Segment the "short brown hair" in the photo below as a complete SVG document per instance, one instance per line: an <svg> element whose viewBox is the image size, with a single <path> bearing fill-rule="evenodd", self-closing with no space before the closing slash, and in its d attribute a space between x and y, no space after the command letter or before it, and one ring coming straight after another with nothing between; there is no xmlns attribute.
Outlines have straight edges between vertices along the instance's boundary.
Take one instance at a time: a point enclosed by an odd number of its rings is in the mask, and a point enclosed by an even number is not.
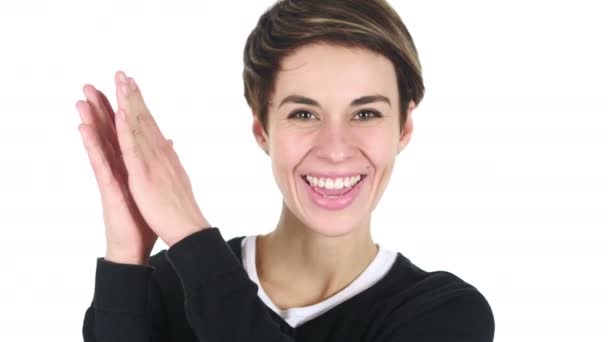
<svg viewBox="0 0 608 342"><path fill-rule="evenodd" d="M259 119L266 131L269 102L274 90L275 79L282 59L294 52L297 48L310 43L328 43L348 47L365 48L380 54L391 60L396 69L400 99L400 127L402 128L406 118L408 105L411 99L418 105L424 95L424 87L418 54L412 38L397 12L384 0L279 0L261 16L256 26L247 39L244 51L244 95L248 104Z"/></svg>

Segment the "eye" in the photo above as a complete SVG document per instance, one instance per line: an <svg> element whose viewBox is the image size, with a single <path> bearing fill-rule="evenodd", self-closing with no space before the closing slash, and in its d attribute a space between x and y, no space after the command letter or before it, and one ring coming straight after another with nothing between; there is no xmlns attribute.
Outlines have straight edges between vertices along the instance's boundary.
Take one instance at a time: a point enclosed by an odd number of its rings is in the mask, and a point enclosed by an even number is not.
<svg viewBox="0 0 608 342"><path fill-rule="evenodd" d="M363 110L359 112L358 112L355 117L359 117L360 118L355 120L359 121L368 121L374 118L379 118L383 116L378 112L373 110Z"/></svg>
<svg viewBox="0 0 608 342"><path fill-rule="evenodd" d="M303 110L299 110L299 111L294 112L289 115L288 118L293 118L301 120L306 121L310 119L314 118L314 116L311 112Z"/></svg>

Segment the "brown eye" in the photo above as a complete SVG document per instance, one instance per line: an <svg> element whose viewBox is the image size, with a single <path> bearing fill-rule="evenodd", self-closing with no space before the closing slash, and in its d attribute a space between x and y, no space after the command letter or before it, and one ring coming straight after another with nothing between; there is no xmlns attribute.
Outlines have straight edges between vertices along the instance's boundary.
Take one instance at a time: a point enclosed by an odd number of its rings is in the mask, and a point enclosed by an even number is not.
<svg viewBox="0 0 608 342"><path fill-rule="evenodd" d="M356 116L356 117L360 118L355 120L362 121L368 121L372 119L381 117L382 116L379 112L371 110L363 110L359 112L358 112Z"/></svg>
<svg viewBox="0 0 608 342"><path fill-rule="evenodd" d="M314 116L311 112L307 111L296 111L289 115L289 118L293 118L306 121L310 119L314 118Z"/></svg>

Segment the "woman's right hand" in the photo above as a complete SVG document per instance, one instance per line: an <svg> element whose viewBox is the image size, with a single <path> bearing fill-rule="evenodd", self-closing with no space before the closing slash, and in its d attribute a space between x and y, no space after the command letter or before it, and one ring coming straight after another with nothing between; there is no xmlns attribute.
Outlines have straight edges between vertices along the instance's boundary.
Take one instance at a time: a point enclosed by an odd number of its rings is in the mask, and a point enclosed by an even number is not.
<svg viewBox="0 0 608 342"><path fill-rule="evenodd" d="M87 101L77 101L76 106L82 122L78 127L94 173L100 192L103 210L103 217L105 225L106 245L106 254L105 259L112 262L143 265L147 263L157 237L144 220L131 195L128 185L128 174L122 156L117 138L115 123L115 113L105 95L91 85L86 85L82 88Z"/></svg>

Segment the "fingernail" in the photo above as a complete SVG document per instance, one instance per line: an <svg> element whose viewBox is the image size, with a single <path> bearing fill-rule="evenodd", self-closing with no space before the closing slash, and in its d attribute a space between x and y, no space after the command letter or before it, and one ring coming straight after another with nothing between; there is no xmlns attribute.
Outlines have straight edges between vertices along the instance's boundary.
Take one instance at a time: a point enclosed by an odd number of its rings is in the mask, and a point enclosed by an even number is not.
<svg viewBox="0 0 608 342"><path fill-rule="evenodd" d="M83 93L86 95L86 92L89 87L93 88L94 90L95 88L93 86L89 84L85 84L82 88Z"/></svg>
<svg viewBox="0 0 608 342"><path fill-rule="evenodd" d="M127 78L126 74L122 71L119 71L119 79L121 83L125 83L127 82Z"/></svg>

